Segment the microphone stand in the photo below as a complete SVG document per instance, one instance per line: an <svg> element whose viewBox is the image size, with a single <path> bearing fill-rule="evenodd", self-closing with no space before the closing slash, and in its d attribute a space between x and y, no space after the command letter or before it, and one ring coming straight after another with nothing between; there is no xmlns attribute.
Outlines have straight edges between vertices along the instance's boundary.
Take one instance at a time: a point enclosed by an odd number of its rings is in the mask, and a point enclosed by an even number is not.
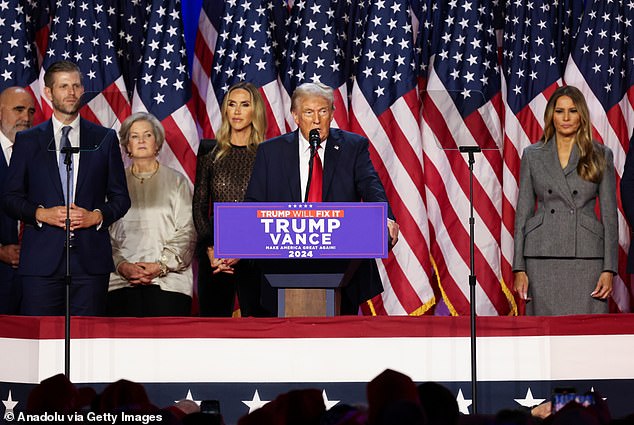
<svg viewBox="0 0 634 425"><path fill-rule="evenodd" d="M71 319L70 308L70 288L72 279L70 261L71 234L70 227L71 222L70 217L70 195L71 175L72 153L79 153L79 147L63 147L60 151L60 155L65 154L64 163L66 166L66 201L65 238L66 261L65 282L65 375L70 381L70 335L71 331L70 326Z"/></svg>
<svg viewBox="0 0 634 425"><path fill-rule="evenodd" d="M474 154L481 152L480 146L460 146L458 151L468 154L469 178L469 195L470 209L469 224L470 246L470 273L469 277L470 299L470 325L471 371L472 402L473 408L473 414L477 414L478 399L477 394L477 374L476 351L476 305L475 301L476 295L476 278L474 264L474 224L475 222L473 210L473 166L475 161Z"/></svg>

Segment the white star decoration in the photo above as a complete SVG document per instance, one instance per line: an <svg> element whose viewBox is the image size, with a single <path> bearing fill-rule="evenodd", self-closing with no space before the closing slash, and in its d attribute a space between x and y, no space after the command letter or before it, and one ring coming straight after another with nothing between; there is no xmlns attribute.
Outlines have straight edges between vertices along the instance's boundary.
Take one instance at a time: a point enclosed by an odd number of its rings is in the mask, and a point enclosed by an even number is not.
<svg viewBox="0 0 634 425"><path fill-rule="evenodd" d="M265 404L269 402L269 400L261 400L259 395L258 390L256 390L253 396L252 400L241 401L249 407L249 413L250 413L265 405Z"/></svg>
<svg viewBox="0 0 634 425"><path fill-rule="evenodd" d="M2 400L3 403L5 407L5 414L2 416L5 417L8 412L13 412L14 407L18 404L18 401L14 401L12 398L12 394L10 389L9 391L7 400Z"/></svg>
<svg viewBox="0 0 634 425"><path fill-rule="evenodd" d="M188 389L188 392L185 398L185 400L189 400L194 401L199 407L201 403L201 400L195 400L193 397L192 393L190 389ZM180 400L175 400L175 402L178 402Z"/></svg>
<svg viewBox="0 0 634 425"><path fill-rule="evenodd" d="M460 388L457 396L456 399L459 407L459 411L464 414L469 414L469 408L472 404L472 400L470 399L465 399L461 389Z"/></svg>
<svg viewBox="0 0 634 425"><path fill-rule="evenodd" d="M9 410L13 410L13 409L18 403L18 401L14 401L12 398L12 394L10 389L9 391L7 400L3 400L3 404L4 404L6 409Z"/></svg>
<svg viewBox="0 0 634 425"><path fill-rule="evenodd" d="M271 400L261 400L258 390L255 390L252 400L241 401L250 408L248 414L262 407ZM338 404L341 400L329 400L327 395L326 390L323 390L322 395L326 409L327 410Z"/></svg>
<svg viewBox="0 0 634 425"><path fill-rule="evenodd" d="M590 392L595 393L595 391L594 387L591 387ZM607 397L601 397L603 401L606 401L607 399ZM596 398L596 393L595 396Z"/></svg>
<svg viewBox="0 0 634 425"><path fill-rule="evenodd" d="M328 410L332 407L339 403L340 400L329 400L328 398L325 390L323 390L322 394L324 401L324 405L325 403L326 410Z"/></svg>
<svg viewBox="0 0 634 425"><path fill-rule="evenodd" d="M526 394L525 398L521 399L514 399L517 403L525 407L531 407L542 403L546 399L535 399L532 394L530 387L529 387Z"/></svg>

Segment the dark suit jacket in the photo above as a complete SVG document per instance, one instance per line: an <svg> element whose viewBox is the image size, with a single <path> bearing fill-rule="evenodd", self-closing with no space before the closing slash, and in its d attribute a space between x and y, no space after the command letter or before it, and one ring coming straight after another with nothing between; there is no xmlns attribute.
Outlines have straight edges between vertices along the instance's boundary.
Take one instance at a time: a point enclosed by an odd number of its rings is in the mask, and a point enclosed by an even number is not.
<svg viewBox="0 0 634 425"><path fill-rule="evenodd" d="M387 198L382 184L370 160L367 139L358 135L331 127L325 150L322 197L324 202L354 202L362 200L368 202L387 202ZM301 202L299 151L299 132L295 131L267 141L259 145L253 170L245 198L247 202ZM359 270L346 289L347 294L351 301L359 304L379 294L383 291L375 262L371 261L372 270ZM388 216L393 219L392 211L388 209Z"/></svg>
<svg viewBox="0 0 634 425"><path fill-rule="evenodd" d="M627 260L627 273L634 273L634 240L632 230L634 230L634 135L630 141L630 143L626 158L622 178L620 184L622 206L628 222L630 226L630 234L632 242L630 244Z"/></svg>
<svg viewBox="0 0 634 425"><path fill-rule="evenodd" d="M367 139L356 134L333 128L331 128L325 149L323 180L323 202L354 202L362 200L368 202L387 202L387 198L382 184L370 160ZM299 135L297 130L262 143L258 148L255 164L245 198L247 202L261 201L274 202L296 202L301 201L299 152ZM388 215L393 219L391 210Z"/></svg>
<svg viewBox="0 0 634 425"><path fill-rule="evenodd" d="M21 250L19 271L20 275L47 276L53 274L59 265L64 251L65 230L44 224L40 227L36 224L35 213L38 206L47 207L65 205L55 149L52 122L49 120L17 135L1 201L7 214L26 223ZM75 204L88 210L100 209L103 216L103 223L98 231L95 226L75 231L75 238L73 252L86 274L107 274L114 270L108 226L126 213L130 206L125 174L117 137L114 131L80 119L80 159L75 194Z"/></svg>
<svg viewBox="0 0 634 425"><path fill-rule="evenodd" d="M0 314L18 314L18 299L19 283L15 282L18 278L16 270L12 267L4 262L0 262ZM5 245L18 244L18 221L10 217L0 208L0 244ZM8 167L3 154L0 151L0 188L4 187L5 180L7 175Z"/></svg>

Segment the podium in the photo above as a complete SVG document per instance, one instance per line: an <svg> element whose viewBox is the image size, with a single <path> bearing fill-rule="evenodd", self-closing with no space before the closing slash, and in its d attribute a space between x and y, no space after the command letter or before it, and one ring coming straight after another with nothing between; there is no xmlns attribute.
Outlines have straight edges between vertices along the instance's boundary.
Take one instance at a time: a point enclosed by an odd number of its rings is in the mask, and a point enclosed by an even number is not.
<svg viewBox="0 0 634 425"><path fill-rule="evenodd" d="M339 295L363 260L387 257L388 236L387 231L387 206L386 202L370 203L359 202L343 203L263 203L244 202L240 203L214 203L214 250L217 258L256 259L266 281L276 292L279 317L300 316L335 316L339 303ZM272 308L273 301L268 299L266 303Z"/></svg>
<svg viewBox="0 0 634 425"><path fill-rule="evenodd" d="M313 316L326 316L331 317L338 314L340 291L347 283L358 267L360 260L303 260L269 260L257 261L265 279L277 293L277 305L278 317Z"/></svg>

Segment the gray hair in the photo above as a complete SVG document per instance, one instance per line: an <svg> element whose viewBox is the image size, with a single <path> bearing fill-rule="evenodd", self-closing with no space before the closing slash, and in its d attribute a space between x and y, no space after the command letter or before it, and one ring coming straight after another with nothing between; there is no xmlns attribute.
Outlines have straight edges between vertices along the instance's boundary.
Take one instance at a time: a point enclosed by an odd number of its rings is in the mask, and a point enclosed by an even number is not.
<svg viewBox="0 0 634 425"><path fill-rule="evenodd" d="M165 131L160 121L152 114L144 112L138 112L132 114L126 118L124 122L123 122L119 131L120 144L124 147L125 151L129 154L128 148L130 128L136 121L145 121L151 124L157 147L157 152L160 151L165 140Z"/></svg>
<svg viewBox="0 0 634 425"><path fill-rule="evenodd" d="M313 96L321 97L327 100L333 110L335 109L334 102L334 93L332 88L321 83L304 83L296 88L293 93L291 99L291 111L296 111L297 105L301 98Z"/></svg>

